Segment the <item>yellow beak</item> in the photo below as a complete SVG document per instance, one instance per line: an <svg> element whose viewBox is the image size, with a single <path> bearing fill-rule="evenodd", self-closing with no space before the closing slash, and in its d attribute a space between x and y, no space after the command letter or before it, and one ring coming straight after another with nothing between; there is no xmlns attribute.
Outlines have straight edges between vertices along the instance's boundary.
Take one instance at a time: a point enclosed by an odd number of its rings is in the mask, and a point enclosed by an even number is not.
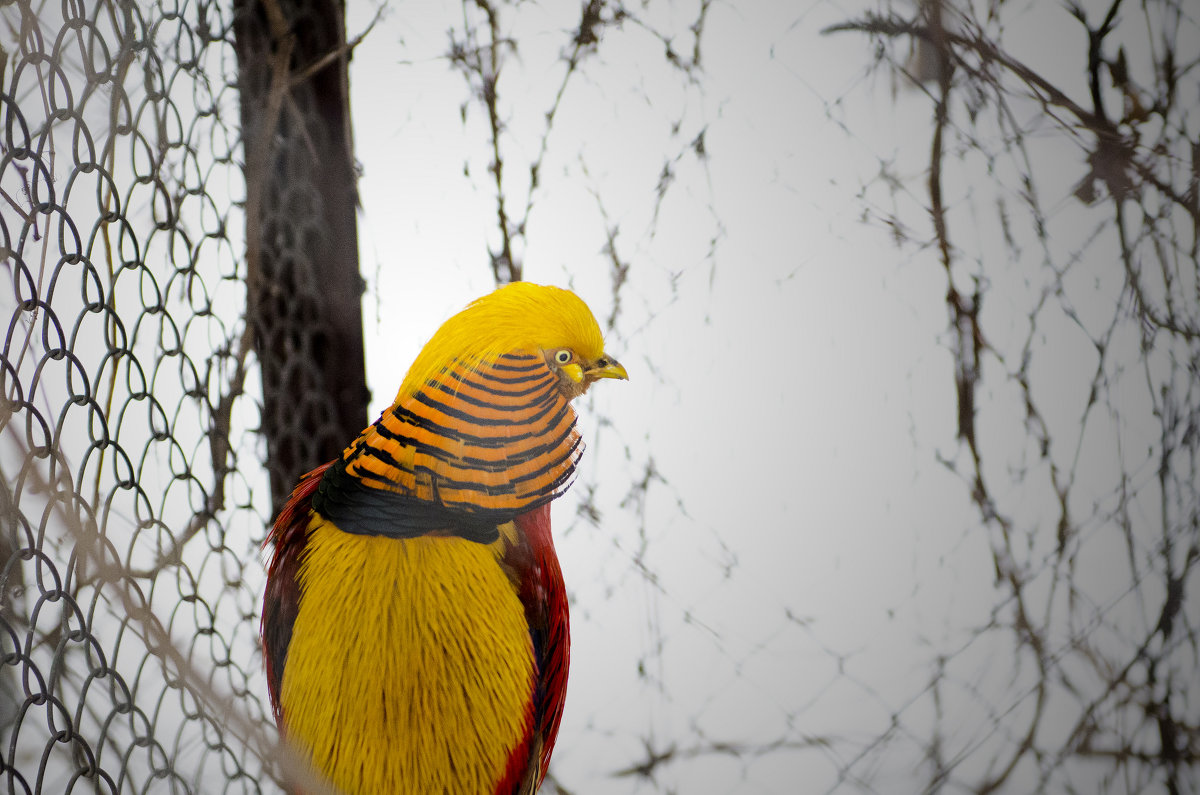
<svg viewBox="0 0 1200 795"><path fill-rule="evenodd" d="M605 354L598 360L593 367L587 370L587 375L594 379L605 378L610 378L622 380L628 380L628 375L626 369L615 359Z"/></svg>

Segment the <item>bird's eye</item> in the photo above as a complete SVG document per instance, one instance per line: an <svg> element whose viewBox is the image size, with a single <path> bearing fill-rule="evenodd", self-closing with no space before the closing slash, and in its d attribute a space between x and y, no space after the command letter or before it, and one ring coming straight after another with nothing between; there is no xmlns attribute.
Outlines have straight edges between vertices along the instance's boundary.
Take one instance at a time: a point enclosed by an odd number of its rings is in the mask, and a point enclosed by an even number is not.
<svg viewBox="0 0 1200 795"><path fill-rule="evenodd" d="M556 352L554 356L555 361L560 364L566 364L571 360L572 356L571 352L569 350L563 349Z"/></svg>

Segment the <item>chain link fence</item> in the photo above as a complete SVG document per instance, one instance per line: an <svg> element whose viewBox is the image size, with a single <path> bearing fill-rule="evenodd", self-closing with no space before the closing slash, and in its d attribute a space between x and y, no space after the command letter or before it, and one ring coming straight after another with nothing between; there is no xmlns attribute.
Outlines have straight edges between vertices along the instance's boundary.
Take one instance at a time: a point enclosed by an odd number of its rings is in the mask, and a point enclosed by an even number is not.
<svg viewBox="0 0 1200 795"><path fill-rule="evenodd" d="M258 547L271 506L255 432L260 422L248 349L237 75L229 12L219 3L48 2L0 2L0 264L9 287L0 298L7 321L0 364L0 785L5 793L128 792L262 792L265 779L256 745L229 733L231 703L252 723L264 721L255 632L261 576Z"/></svg>
<svg viewBox="0 0 1200 795"><path fill-rule="evenodd" d="M803 777L823 791L1188 791L1197 784L1197 570L1196 114L1174 96L1194 97L1195 50L1179 46L1176 71L1162 69L1157 115L1120 120L1140 144L1118 153L1094 111L1054 105L1055 95L996 47L1004 25L923 2L913 20L894 10L841 26L872 36L878 66L927 92L943 153L897 158L914 175L943 170L945 231L930 236L927 190L890 158L862 186L864 217L892 231L914 263L934 253L946 280L958 447L929 453L923 465L942 465L977 513L939 552L926 538L912 553L910 596L872 606L897 615L893 634L862 642L793 605L792 594L757 587L738 559L747 527L695 520L640 436L602 423L592 472L629 470L625 483L584 479L573 492L582 536L601 523L592 496L626 488L622 546L603 547L607 572L571 584L604 635L639 634L622 669L592 650L576 669L603 667L618 694L593 692L572 737L560 739L561 790L688 791L687 781L737 779L739 791L789 791ZM351 145L321 101L346 86L298 89L338 55L327 3L0 0L0 295L8 322L0 355L0 793L271 793L279 754L267 710L256 634L262 579L259 544L278 498L304 468L350 437L366 395L335 392L321 379L343 332L360 326L356 291L335 293L313 272L333 251L352 252L354 198L297 174ZM462 30L451 30L447 68L458 69L487 123L492 160L475 169L494 183L502 239L491 252L497 278L520 275L531 197L507 222L500 140L513 119L496 88L503 54L517 50L500 21L528 4L464 3ZM701 84L700 41L709 7L701 1L688 38L662 33L649 15L679 5L587 3L574 30L558 25L566 65L527 172L529 197L569 81L600 83L602 69L635 34L647 40L683 82ZM621 255L658 243L655 220L642 243L619 235L597 190L611 261L612 327L636 323L678 335L655 311L620 299L642 275ZM719 146L720 113L703 109L673 139L651 214L689 167L704 176ZM914 628L928 606L916 591L955 570L995 573L981 604L948 604L924 638ZM1072 199L1042 168L1043 146L1067 160L1087 160ZM1153 33L1196 29L1183 3L1144 3L1167 20ZM1055 357L1065 328L1084 361L1096 351L1091 371L1074 373ZM842 96L826 98L827 120L850 132L859 123ZM1063 129L1042 119L1041 110L1073 117L1064 157L1047 143ZM715 265L728 241L713 209L705 262ZM920 75L920 45L938 44L932 77ZM301 32L288 64L279 25ZM665 529L646 519L648 501L674 523ZM339 210L350 231L331 233L328 209Z"/></svg>

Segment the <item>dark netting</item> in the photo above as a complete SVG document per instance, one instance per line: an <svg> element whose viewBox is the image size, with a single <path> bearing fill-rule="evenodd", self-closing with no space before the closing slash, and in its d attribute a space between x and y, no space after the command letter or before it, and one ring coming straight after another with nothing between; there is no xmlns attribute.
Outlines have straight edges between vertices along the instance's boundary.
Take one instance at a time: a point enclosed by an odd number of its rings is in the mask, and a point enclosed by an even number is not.
<svg viewBox="0 0 1200 795"><path fill-rule="evenodd" d="M245 391L258 386L246 330L243 212L245 199L231 14L211 1L146 3L19 0L0 3L0 261L9 289L0 290L7 323L0 360L0 781L3 792L260 792L266 780L255 730L265 722L255 620L262 575L258 549L271 504L257 439L261 403Z"/></svg>
<svg viewBox="0 0 1200 795"><path fill-rule="evenodd" d="M578 22L549 17L550 3L467 1L453 7L444 57L426 59L463 76L463 140L482 132L483 150L462 152L464 183L495 201L490 260L497 280L520 276L538 208L563 200L550 185L571 182L596 205L564 226L583 263L589 238L601 249L595 274L571 260L570 282L612 286L607 326L648 401L623 415L593 415L585 478L559 507L578 511L560 550L591 559L569 582L575 604L574 722L555 746L562 791L1195 792L1200 772L1196 574L1200 567L1199 148L1196 144L1196 23L1190 0L1058 10L1076 36L1046 77L1023 65L1005 45L1041 24L1032 4L882 3L874 14L811 0L759 45L771 57L708 87L730 53L701 61L702 32L726 25L734 3L573 3ZM0 317L8 316L0 358L0 793L276 793L279 766L319 793L275 743L256 635L263 576L259 545L274 505L304 470L337 454L366 422L345 43L340 0L0 0ZM897 257L868 263L810 191L816 124L843 129L850 154L829 184L854 194L863 218L895 239ZM797 55L824 24L874 37L844 46L863 74L835 89L802 73ZM878 274L904 314L949 311L944 358L915 346L895 368L871 368L942 321L893 329L862 275ZM569 136L570 126L619 109L628 97L656 113L612 116L635 134L607 151ZM857 132L880 118L873 70L894 82L897 132L926 117L929 131L904 142ZM816 306L809 336L770 345L740 334ZM828 222L834 250L854 254L818 267L824 245L811 221ZM830 412L832 395L887 396L888 412L858 400ZM768 159L747 158L748 144L793 140ZM779 357L791 344L827 348L831 358ZM419 78L415 49L402 44L402 79ZM913 494L890 503L897 466ZM834 270L857 274L844 291L823 280ZM748 189L720 179L733 157ZM881 503L879 513L843 510L849 501ZM478 217L465 208L458 223L465 236ZM770 372L776 392L746 378ZM737 413L755 383L755 411ZM912 425L883 435L888 416Z"/></svg>

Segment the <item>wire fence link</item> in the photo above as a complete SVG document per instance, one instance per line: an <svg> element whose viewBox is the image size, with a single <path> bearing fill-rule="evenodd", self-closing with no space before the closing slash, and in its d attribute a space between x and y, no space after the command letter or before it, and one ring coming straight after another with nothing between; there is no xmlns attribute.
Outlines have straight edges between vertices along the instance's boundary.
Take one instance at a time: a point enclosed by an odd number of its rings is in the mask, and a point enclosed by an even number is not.
<svg viewBox="0 0 1200 795"><path fill-rule="evenodd" d="M802 576L774 545L811 517L777 528L767 509L693 518L650 434L604 424L589 470L632 472L628 481L576 485L580 537L599 527L603 499L622 513L624 538L604 536L593 578L573 581L577 624L637 638L577 656L573 671L603 670L605 690L579 697L573 736L560 738L554 764L574 767L560 790L687 791L689 782L725 775L736 791L769 791L888 792L900 781L932 791L1194 791L1200 776L1195 575L1200 558L1200 342L1195 235L1200 151L1191 142L1195 110L1174 99L1199 60L1185 3L1152 2L1165 41L1184 30L1162 61L1161 125L1124 96L1137 147L1093 125L1104 116L1072 104L1046 105L1042 80L997 48L1003 24L935 26L872 13L839 28L872 35L881 68L908 70L910 42L938 41L966 83L944 84L935 159L883 156L860 192L865 216L890 229L913 262L942 249L960 430L952 452L917 450L949 473L968 523L940 538L895 526L857 536L905 589L814 619L822 600L852 602L871 586L872 571L805 561L809 598L792 589ZM350 146L349 133L321 114L330 89L295 90L349 50L310 2L286 4L295 19L270 18L281 4L207 0L0 0L0 271L0 316L8 315L0 357L0 793L274 793L279 766L296 773L270 727L256 634L263 575L259 547L273 504L310 462L335 455L366 394L331 392L321 362L346 358L329 316L357 332L358 289L331 290L329 248L355 255L353 174L346 194L295 173ZM516 48L496 20L519 5L475 2L451 34L448 61L464 78L491 135L484 168L494 186L501 240L491 258L498 278L519 274L530 207L511 224L512 174L531 174L528 196L548 189L550 130L569 82L602 85L599 41L635 32L695 89L707 1L687 29L696 41L691 61L624 4L587 3L559 58L566 63L528 168L501 165L509 82L497 84L495 53ZM673 304L678 274L629 270L630 255L676 244L655 225L689 169L711 186L706 130L719 139L719 119L698 99L683 103L641 243L595 193L612 268L612 328L633 327L634 349L680 334L623 295L666 275ZM942 233L921 232L935 203L896 175L943 169ZM725 225L704 197L685 214L713 226L700 263L728 257ZM1078 187L1056 187L1039 163L1066 150L1089 164ZM849 91L824 103L829 122L852 131ZM743 386L723 377L710 416L724 416ZM889 559L883 540L913 538L912 562ZM745 440L780 432L765 408ZM750 571L785 571L787 586L765 588ZM346 233L333 233L322 203L342 213ZM250 95L265 109L257 127L242 103ZM279 56L285 39L313 58ZM751 450L777 454L794 435ZM586 159L572 176L591 185ZM747 565L755 541L769 552Z"/></svg>
<svg viewBox="0 0 1200 795"><path fill-rule="evenodd" d="M7 323L0 359L0 784L5 793L116 792L262 792L261 746L232 735L226 707L237 705L247 724L264 723L254 621L262 575L257 553L270 502L255 435L261 407L249 390L246 300L236 62L228 12L214 2L49 2L18 0L0 3L0 261L11 289L0 292Z"/></svg>

